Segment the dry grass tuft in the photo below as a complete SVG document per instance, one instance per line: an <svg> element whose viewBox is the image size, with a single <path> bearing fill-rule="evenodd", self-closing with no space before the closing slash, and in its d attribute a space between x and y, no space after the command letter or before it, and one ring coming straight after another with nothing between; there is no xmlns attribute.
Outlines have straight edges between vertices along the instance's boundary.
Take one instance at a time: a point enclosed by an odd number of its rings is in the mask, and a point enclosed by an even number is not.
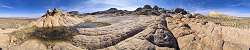
<svg viewBox="0 0 250 50"><path fill-rule="evenodd" d="M243 18L229 17L203 17L202 19L206 20L207 21L211 21L222 25L223 26L237 27L238 28L249 29L250 27L250 18Z"/></svg>

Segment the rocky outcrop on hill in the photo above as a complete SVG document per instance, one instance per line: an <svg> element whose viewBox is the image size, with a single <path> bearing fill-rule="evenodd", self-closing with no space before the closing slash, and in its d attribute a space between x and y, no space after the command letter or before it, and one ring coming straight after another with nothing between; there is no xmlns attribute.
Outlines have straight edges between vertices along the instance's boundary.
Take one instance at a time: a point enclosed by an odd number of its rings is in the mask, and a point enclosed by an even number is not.
<svg viewBox="0 0 250 50"><path fill-rule="evenodd" d="M167 10L166 10L162 8L157 7L159 6L154 6L153 9L150 5L146 5L142 8L137 8L134 12L134 14L139 15L157 15L158 16L162 14L166 13Z"/></svg>
<svg viewBox="0 0 250 50"><path fill-rule="evenodd" d="M173 10L174 12L175 13L179 13L184 15L189 13L185 10L181 8L177 8Z"/></svg>
<svg viewBox="0 0 250 50"><path fill-rule="evenodd" d="M40 27L50 27L65 26L73 26L80 23L81 22L83 21L78 18L74 17L73 17L68 14L62 12L62 10L54 8L56 9L52 10L48 10L46 14L44 15L34 23L35 26Z"/></svg>
<svg viewBox="0 0 250 50"><path fill-rule="evenodd" d="M94 15L107 14L105 15L109 14L108 15L116 16L131 15L131 14L134 15L154 15L158 16L164 14L183 14L181 15L191 14L189 13L184 9L180 8L178 8L171 10L167 10L163 8L159 7L155 5L154 7L151 7L151 5L144 5L142 8L140 7L133 11L121 10L119 10L115 8L111 8L105 11L101 11L90 13L86 13L82 15ZM188 17L191 15L187 15Z"/></svg>
<svg viewBox="0 0 250 50"><path fill-rule="evenodd" d="M97 15L104 14L108 15L119 16L126 15L131 13L131 11L123 10L119 10L116 8L111 8L109 9L104 11L100 11L96 12L83 14L84 15Z"/></svg>

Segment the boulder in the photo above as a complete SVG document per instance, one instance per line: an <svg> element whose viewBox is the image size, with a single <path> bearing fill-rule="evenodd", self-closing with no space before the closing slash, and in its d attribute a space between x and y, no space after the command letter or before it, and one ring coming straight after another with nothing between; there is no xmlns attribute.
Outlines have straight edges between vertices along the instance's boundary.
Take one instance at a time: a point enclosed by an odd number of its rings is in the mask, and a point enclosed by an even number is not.
<svg viewBox="0 0 250 50"><path fill-rule="evenodd" d="M153 8L149 5L144 5L143 9L151 9Z"/></svg>
<svg viewBox="0 0 250 50"><path fill-rule="evenodd" d="M159 7L155 5L153 8L153 10L159 10L160 8Z"/></svg>
<svg viewBox="0 0 250 50"><path fill-rule="evenodd" d="M141 7L138 8L134 11L137 12L143 10L143 8L139 8Z"/></svg>
<svg viewBox="0 0 250 50"><path fill-rule="evenodd" d="M174 10L175 13L180 13L184 15L189 13L185 10L181 8L177 8L175 9Z"/></svg>

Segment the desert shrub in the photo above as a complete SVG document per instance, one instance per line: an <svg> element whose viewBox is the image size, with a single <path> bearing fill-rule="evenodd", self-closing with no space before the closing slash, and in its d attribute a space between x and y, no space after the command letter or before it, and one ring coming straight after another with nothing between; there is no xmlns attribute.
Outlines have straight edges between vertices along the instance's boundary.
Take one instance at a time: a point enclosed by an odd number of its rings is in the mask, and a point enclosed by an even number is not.
<svg viewBox="0 0 250 50"><path fill-rule="evenodd" d="M205 16L207 17L203 17L202 19L207 21L211 21L217 23L218 23L223 26L227 26L239 28L246 28L246 29L250 28L250 19L240 19L229 17L211 17Z"/></svg>
<svg viewBox="0 0 250 50"><path fill-rule="evenodd" d="M69 27L38 27L32 26L34 27L25 28L14 32L10 34L10 35L15 37L17 40L16 39L14 43L20 44L26 41L26 40L33 39L37 39L41 41L46 45L53 45L54 43L68 40L74 35L75 35L79 32L75 29L77 28Z"/></svg>
<svg viewBox="0 0 250 50"><path fill-rule="evenodd" d="M70 27L43 27L41 28L37 28L33 31L35 32L31 32L33 33L31 34L41 38L48 39L53 39L51 40L56 39L63 39L69 36L73 35L73 34L78 32L76 28Z"/></svg>

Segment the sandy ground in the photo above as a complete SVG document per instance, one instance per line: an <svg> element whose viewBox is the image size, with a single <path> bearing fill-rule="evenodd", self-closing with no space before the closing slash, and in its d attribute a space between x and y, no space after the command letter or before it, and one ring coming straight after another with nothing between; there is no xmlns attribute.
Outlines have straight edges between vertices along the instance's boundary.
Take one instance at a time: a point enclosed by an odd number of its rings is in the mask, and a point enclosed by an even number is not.
<svg viewBox="0 0 250 50"><path fill-rule="evenodd" d="M4 30L0 30L0 34L9 33L10 33L17 30L18 29L6 29Z"/></svg>

